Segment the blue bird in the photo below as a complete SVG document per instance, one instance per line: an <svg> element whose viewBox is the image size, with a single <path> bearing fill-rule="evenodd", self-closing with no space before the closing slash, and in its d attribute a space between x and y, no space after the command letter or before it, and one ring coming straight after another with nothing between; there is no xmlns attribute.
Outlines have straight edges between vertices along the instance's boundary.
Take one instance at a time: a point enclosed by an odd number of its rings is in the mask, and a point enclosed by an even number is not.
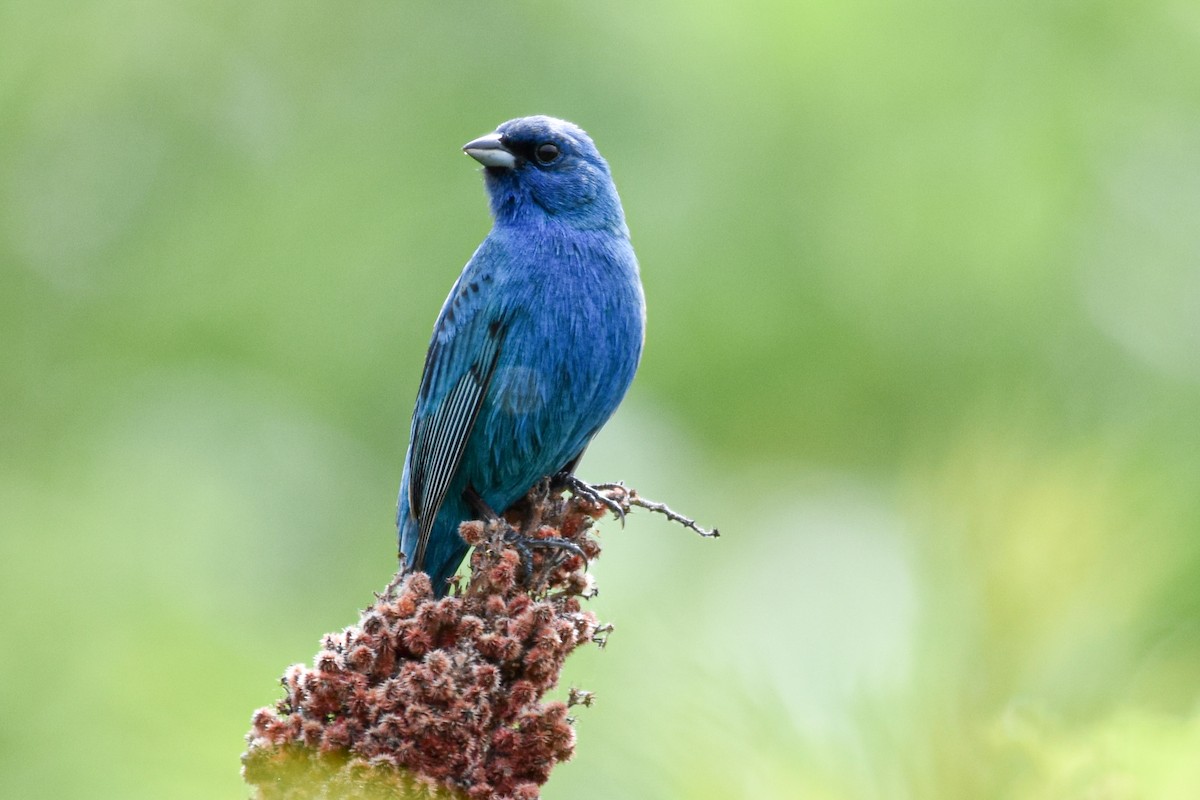
<svg viewBox="0 0 1200 800"><path fill-rule="evenodd" d="M408 569L427 572L439 597L469 549L457 532L461 522L479 517L481 507L503 513L544 477L573 472L588 443L617 408L633 378L643 346L645 309L638 267L620 201L607 164L585 132L572 123L543 115L510 120L462 149L481 164L495 224L452 287L436 321L416 401L398 502L397 523L401 558Z"/></svg>

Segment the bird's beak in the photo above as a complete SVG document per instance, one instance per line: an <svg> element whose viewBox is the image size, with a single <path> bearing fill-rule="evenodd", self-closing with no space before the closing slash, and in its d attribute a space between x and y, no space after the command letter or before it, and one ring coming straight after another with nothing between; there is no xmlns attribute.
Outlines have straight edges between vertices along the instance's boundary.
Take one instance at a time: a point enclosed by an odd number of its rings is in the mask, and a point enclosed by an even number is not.
<svg viewBox="0 0 1200 800"><path fill-rule="evenodd" d="M462 147L463 151L486 167L491 167L513 169L516 164L516 159L513 153L504 147L501 141L501 133L494 132L471 141Z"/></svg>

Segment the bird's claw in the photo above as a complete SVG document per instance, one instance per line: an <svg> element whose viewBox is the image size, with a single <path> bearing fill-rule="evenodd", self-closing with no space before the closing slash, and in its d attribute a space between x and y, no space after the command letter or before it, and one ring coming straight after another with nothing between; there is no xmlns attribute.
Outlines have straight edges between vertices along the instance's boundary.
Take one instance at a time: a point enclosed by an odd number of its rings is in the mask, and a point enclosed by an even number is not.
<svg viewBox="0 0 1200 800"><path fill-rule="evenodd" d="M625 488L617 484L602 484L594 486L587 483L572 474L561 475L562 484L575 495L582 497L592 503L607 508L624 528L626 513L626 506L604 493L604 489Z"/></svg>
<svg viewBox="0 0 1200 800"><path fill-rule="evenodd" d="M520 556L521 564L521 582L528 584L533 575L533 549L543 549L565 551L578 556L587 564L589 559L583 549L573 542L566 539L555 537L542 538L526 536L511 528L505 533L505 541L516 549ZM558 563L558 558L544 566L542 571L543 575L548 575L553 566Z"/></svg>

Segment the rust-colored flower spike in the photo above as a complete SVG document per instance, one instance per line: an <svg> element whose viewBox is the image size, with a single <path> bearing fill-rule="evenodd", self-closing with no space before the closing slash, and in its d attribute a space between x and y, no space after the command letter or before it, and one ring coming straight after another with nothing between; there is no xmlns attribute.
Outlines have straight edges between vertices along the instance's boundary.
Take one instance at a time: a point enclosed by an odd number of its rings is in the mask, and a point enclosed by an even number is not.
<svg viewBox="0 0 1200 800"><path fill-rule="evenodd" d="M592 523L614 505L625 513L637 496L619 486L605 486L601 495L551 493L542 485L504 520L464 522L460 532L473 549L470 580L448 596L437 600L424 573L401 576L365 611L357 625L325 637L312 669L294 664L281 678L286 696L273 708L261 708L254 714L242 773L260 800L291 800L295 798L488 798L526 800L537 798L554 765L571 757L575 740L567 703L542 699L557 683L566 656L598 634L598 620L579 603L593 592L585 561L598 557L601 548L590 532ZM590 693L574 692L570 701L590 704Z"/></svg>

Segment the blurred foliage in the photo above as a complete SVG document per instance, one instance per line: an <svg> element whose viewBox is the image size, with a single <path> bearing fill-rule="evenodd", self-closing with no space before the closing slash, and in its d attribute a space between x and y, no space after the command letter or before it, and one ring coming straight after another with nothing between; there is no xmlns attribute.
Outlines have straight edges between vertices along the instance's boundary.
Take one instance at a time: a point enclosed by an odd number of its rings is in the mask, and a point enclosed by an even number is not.
<svg viewBox="0 0 1200 800"><path fill-rule="evenodd" d="M578 756L551 779L546 797L1195 798L1200 786L1200 245L1200 5L1179 0L959 4L944 2L435 4L53 1L0 3L0 591L3 646L0 793L7 797L244 797L237 766L251 710L278 698L273 683L285 664L309 658L320 634L351 622L394 569L393 503L421 359L440 300L489 225L479 175L457 146L512 116L548 112L583 124L612 163L642 263L650 313L646 356L629 400L584 460L585 478L622 479L724 531L719 542L702 541L643 514L609 531L595 610L618 625L610 647L567 665L574 682L597 691L597 706L580 713Z"/></svg>
<svg viewBox="0 0 1200 800"><path fill-rule="evenodd" d="M350 758L341 753L319 753L300 745L290 745L270 753L260 749L247 752L243 772L248 783L253 785L251 800L470 800L465 795L438 785L431 781L419 785L409 772L388 764L371 764L366 759Z"/></svg>

